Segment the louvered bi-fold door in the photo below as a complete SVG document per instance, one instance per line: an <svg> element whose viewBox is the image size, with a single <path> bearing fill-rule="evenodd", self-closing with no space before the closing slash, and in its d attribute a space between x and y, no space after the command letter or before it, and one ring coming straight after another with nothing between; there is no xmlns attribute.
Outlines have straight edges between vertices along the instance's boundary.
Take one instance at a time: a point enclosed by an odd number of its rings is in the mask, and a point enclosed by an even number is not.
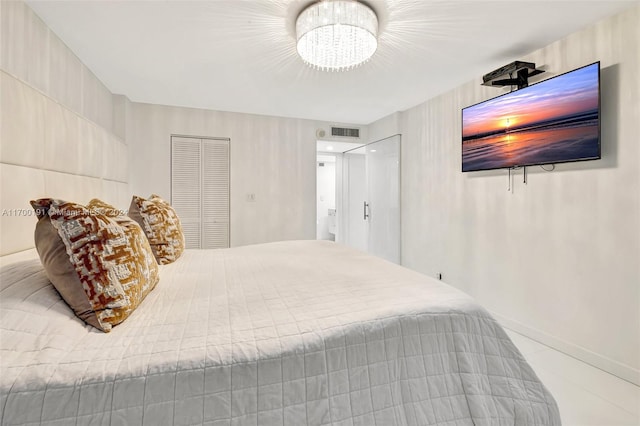
<svg viewBox="0 0 640 426"><path fill-rule="evenodd" d="M185 236L187 248L222 248L229 247L229 208L230 204L229 193L229 139L214 139L172 136L172 204L180 218Z"/></svg>
<svg viewBox="0 0 640 426"><path fill-rule="evenodd" d="M220 248L229 247L229 141L213 140L202 140L202 170L203 174L202 185L202 223L201 248Z"/></svg>

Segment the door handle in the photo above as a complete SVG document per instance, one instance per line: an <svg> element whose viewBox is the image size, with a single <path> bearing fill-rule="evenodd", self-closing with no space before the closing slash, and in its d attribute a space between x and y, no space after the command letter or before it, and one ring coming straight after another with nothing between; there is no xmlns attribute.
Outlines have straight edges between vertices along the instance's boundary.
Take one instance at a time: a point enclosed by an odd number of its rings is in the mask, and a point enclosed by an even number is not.
<svg viewBox="0 0 640 426"><path fill-rule="evenodd" d="M369 205L365 200L363 208L364 221L368 219L370 215L369 216L368 209Z"/></svg>

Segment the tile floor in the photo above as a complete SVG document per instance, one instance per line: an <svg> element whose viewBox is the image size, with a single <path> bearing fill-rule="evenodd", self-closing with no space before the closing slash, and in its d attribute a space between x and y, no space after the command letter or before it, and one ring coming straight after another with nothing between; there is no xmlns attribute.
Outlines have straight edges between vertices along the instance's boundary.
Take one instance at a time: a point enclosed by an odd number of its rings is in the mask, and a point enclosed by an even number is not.
<svg viewBox="0 0 640 426"><path fill-rule="evenodd" d="M512 331L507 329L507 333L531 365L539 377L555 398L559 406L563 426L607 426L630 425L640 426L640 388L628 382Z"/></svg>

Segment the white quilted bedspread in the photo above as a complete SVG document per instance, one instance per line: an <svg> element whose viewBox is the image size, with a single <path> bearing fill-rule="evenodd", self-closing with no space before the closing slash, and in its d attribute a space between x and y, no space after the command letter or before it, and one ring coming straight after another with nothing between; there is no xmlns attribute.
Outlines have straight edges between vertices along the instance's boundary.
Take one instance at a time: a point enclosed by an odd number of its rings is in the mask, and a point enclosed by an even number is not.
<svg viewBox="0 0 640 426"><path fill-rule="evenodd" d="M560 425L556 403L495 320L465 294L435 280L377 258L329 242L293 241L219 250L188 250L176 263L162 267L160 283L128 320L106 335L78 321L47 280L37 259L20 262L1 268L0 317L0 414L3 425L329 425Z"/></svg>

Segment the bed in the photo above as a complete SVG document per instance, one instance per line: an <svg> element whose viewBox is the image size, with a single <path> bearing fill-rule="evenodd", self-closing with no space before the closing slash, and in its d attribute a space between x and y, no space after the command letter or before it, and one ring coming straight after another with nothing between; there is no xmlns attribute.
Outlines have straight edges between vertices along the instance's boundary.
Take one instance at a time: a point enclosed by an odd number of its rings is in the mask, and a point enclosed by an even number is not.
<svg viewBox="0 0 640 426"><path fill-rule="evenodd" d="M331 242L289 241L218 250L187 250L176 263L160 266L160 282L126 321L105 334L77 319L49 282L34 250L6 260L1 268L0 311L0 416L2 425L414 425L560 425L557 404L497 322L467 295L441 282L358 251Z"/></svg>

